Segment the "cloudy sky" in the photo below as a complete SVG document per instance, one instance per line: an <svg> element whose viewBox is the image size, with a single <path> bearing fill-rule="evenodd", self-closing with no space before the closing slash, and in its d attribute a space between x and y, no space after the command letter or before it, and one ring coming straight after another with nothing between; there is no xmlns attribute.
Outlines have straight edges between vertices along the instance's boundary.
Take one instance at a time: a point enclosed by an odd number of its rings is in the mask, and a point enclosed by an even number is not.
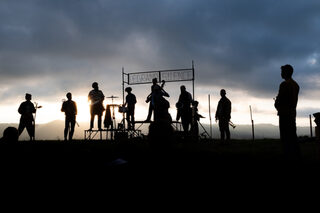
<svg viewBox="0 0 320 213"><path fill-rule="evenodd" d="M92 82L97 81L107 97L113 95L121 97L121 67L127 72L182 68L189 68L194 59L196 73L195 90L195 98L200 101L200 113L207 117L202 122L208 122L208 95L211 95L211 109L214 114L219 97L219 90L224 87L233 105L232 118L234 123L250 123L249 105L252 105L255 123L270 123L277 124L278 120L273 105L273 98L277 96L278 87L282 80L280 76L280 65L290 64L295 68L294 77L301 86L298 107L298 125L308 125L307 115L320 111L320 75L319 68L320 46L320 1L316 0L226 0L222 1L214 0L116 0L0 0L0 123L19 123L18 105L24 100L24 95L27 91L33 95L33 100L44 106L37 112L37 121L42 124L57 119L63 119L63 115L60 111L61 101L69 91L73 93L74 99L79 104L79 118L82 122L89 118L87 95L91 88ZM144 101L150 90L150 85L133 86L133 92L138 96L137 114L138 120L145 120L147 105ZM170 94L171 111L173 118L175 114L174 104L177 100L180 83L168 83L165 87ZM190 82L184 82L188 90L192 91ZM104 103L110 103L111 99L106 99ZM120 97L116 102L122 102Z"/></svg>

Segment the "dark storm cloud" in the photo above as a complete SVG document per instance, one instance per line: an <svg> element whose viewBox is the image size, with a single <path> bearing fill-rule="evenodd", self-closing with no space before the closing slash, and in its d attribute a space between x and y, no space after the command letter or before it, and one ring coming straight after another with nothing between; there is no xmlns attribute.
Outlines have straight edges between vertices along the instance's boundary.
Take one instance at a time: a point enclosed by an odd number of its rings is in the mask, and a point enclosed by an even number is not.
<svg viewBox="0 0 320 213"><path fill-rule="evenodd" d="M138 72L138 70L184 67L191 65L191 60L195 60L196 66L197 85L212 85L245 90L257 96L261 96L274 94L280 81L280 66L290 62L296 70L295 75L301 79L301 86L308 82L306 78L309 74L315 74L319 66L317 61L311 64L307 61L317 60L320 50L319 42L320 22L320 2L316 0L303 1L275 0L262 1L248 0L239 1L235 0L218 1L206 0L193 1L189 0L179 0L175 1L165 0L160 1L138 0L133 1L125 0L114 1L94 0L31 0L27 1L5 0L0 2L0 68L1 76L0 83L9 86L8 81L23 82L23 79L53 79L43 89L42 94L52 94L52 91L63 91L64 87L81 88L96 78L108 80L108 88L120 84L120 70L123 65ZM23 88L24 84L20 82L19 87Z"/></svg>

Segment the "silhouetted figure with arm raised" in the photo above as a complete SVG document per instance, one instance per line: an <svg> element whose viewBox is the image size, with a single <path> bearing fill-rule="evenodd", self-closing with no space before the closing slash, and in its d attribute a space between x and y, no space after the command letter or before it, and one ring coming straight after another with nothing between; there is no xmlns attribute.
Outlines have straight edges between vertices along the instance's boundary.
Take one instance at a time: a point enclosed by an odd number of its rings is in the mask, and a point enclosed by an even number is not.
<svg viewBox="0 0 320 213"><path fill-rule="evenodd" d="M33 113L37 112L36 111L36 108L35 108L33 103L31 102L32 96L31 94L26 93L25 97L26 101L20 104L18 111L21 115L20 121L18 129L19 133L20 136L23 131L25 127L26 128L30 138L30 141L34 140L34 128L35 128L34 124L34 120Z"/></svg>
<svg viewBox="0 0 320 213"><path fill-rule="evenodd" d="M90 124L90 129L91 131L94 126L94 118L96 114L98 117L98 129L101 130L102 130L101 126L102 118L103 111L105 110L103 105L104 97L105 97L102 91L100 90L99 89L98 84L99 83L95 82L92 84L93 90L90 91L88 96L88 100L91 101L90 110L91 115Z"/></svg>
<svg viewBox="0 0 320 213"><path fill-rule="evenodd" d="M275 108L277 109L279 118L279 123L280 137L283 147L283 149L286 160L298 160L300 157L300 150L297 138L296 129L296 109L298 100L298 96L300 88L296 81L292 80L293 71L293 67L288 64L281 67L281 76L284 80L280 85L278 94L275 101Z"/></svg>
<svg viewBox="0 0 320 213"><path fill-rule="evenodd" d="M73 137L75 125L76 124L77 106L75 102L73 101L72 100L72 95L70 92L66 94L66 96L68 100L63 102L61 110L63 112L65 112L65 124L64 135L64 139L66 142L68 135L68 131L69 133L69 139L71 141ZM70 132L69 132L69 128L70 128Z"/></svg>
<svg viewBox="0 0 320 213"><path fill-rule="evenodd" d="M179 99L176 105L176 106L180 107L178 109L176 120L178 121L181 117L181 121L185 135L186 137L189 131L189 126L191 125L192 113L191 106L192 98L191 94L187 91L186 92L186 88L183 84L180 88L181 93L179 97Z"/></svg>
<svg viewBox="0 0 320 213"><path fill-rule="evenodd" d="M135 110L135 105L137 102L136 97L133 93L132 95L132 88L130 87L128 87L124 90L128 93L126 97L126 101L124 105L125 106L127 106L126 119L128 124L128 128L129 130L133 129L134 131L135 120L134 116Z"/></svg>
<svg viewBox="0 0 320 213"><path fill-rule="evenodd" d="M226 96L226 91L223 89L222 88L220 92L221 98L218 103L217 110L215 116L216 120L219 120L219 124L220 136L222 142L226 139L228 142L230 139L230 133L229 126L229 122L231 118L231 102Z"/></svg>

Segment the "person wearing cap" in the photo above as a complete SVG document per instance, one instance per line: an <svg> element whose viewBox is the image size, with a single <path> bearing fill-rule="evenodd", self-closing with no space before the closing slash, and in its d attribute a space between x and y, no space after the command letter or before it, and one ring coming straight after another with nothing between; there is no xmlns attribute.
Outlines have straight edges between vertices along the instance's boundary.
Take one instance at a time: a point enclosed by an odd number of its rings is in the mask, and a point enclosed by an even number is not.
<svg viewBox="0 0 320 213"><path fill-rule="evenodd" d="M94 126L94 119L96 114L98 117L98 129L101 130L102 130L101 125L102 120L102 116L103 112L105 109L103 105L104 97L105 97L102 91L100 90L99 89L97 81L96 83L95 81L92 85L93 90L90 91L88 95L88 100L91 102L90 107L90 112L91 116L90 123L90 129L91 131Z"/></svg>
<svg viewBox="0 0 320 213"><path fill-rule="evenodd" d="M215 116L216 121L219 120L219 125L220 135L221 141L224 141L226 136L226 140L229 141L230 139L229 120L230 122L231 116L231 101L226 97L226 93L225 89L221 89L220 92L221 99L219 100Z"/></svg>
<svg viewBox="0 0 320 213"><path fill-rule="evenodd" d="M298 100L298 96L300 88L297 82L292 79L293 71L293 67L288 64L281 66L281 76L284 80L280 85L278 94L275 100L275 104L274 105L277 111L277 115L279 116L279 123L280 137L283 147L284 157L288 160L297 160L300 156L300 150L297 138L296 127L296 109Z"/></svg>
<svg viewBox="0 0 320 213"><path fill-rule="evenodd" d="M25 128L26 128L30 138L30 141L34 140L34 120L33 113L37 112L36 111L36 109L31 101L32 97L32 95L28 93L26 93L25 97L26 101L22 102L19 107L18 110L19 114L21 114L18 130L20 136L24 129Z"/></svg>
<svg viewBox="0 0 320 213"><path fill-rule="evenodd" d="M128 124L128 128L129 130L133 129L134 131L134 124L135 120L134 115L135 109L135 105L137 102L136 97L133 93L132 95L132 89L131 87L127 87L125 90L128 94L126 96L126 103L125 101L124 106L127 106L126 117L127 122Z"/></svg>
<svg viewBox="0 0 320 213"><path fill-rule="evenodd" d="M66 142L68 135L68 131L69 133L69 140L71 141L73 137L75 125L76 123L77 108L76 101L75 103L72 99L72 95L69 91L66 95L66 96L68 100L63 102L61 110L61 112L65 112L65 124L64 135L64 139ZM69 130L69 126L70 128L70 133Z"/></svg>

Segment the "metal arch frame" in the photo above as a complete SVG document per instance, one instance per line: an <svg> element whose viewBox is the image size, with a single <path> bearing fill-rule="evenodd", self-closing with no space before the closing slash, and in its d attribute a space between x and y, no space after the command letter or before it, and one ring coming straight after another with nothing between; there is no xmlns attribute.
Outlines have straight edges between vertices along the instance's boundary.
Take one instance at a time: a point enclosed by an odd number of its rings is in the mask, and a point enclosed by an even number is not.
<svg viewBox="0 0 320 213"><path fill-rule="evenodd" d="M124 96L125 96L125 92L124 90L125 84L130 85L134 85L149 84L153 82L134 83L130 83L129 81L129 78L130 74L134 74L153 73L159 73L159 82L161 82L161 73L164 72L186 71L192 71L192 79L182 80L170 80L165 82L175 82L192 81L192 99L195 100L195 90L194 86L195 78L195 74L194 61L192 61L192 66L191 68L173 69L165 70L149 71L139 72L129 73L125 73L124 71L124 67L122 67L122 92L123 104L125 103ZM121 113L123 114L123 120L122 118L123 125L124 130L125 128L125 113ZM127 76L127 81L125 81L125 76Z"/></svg>

